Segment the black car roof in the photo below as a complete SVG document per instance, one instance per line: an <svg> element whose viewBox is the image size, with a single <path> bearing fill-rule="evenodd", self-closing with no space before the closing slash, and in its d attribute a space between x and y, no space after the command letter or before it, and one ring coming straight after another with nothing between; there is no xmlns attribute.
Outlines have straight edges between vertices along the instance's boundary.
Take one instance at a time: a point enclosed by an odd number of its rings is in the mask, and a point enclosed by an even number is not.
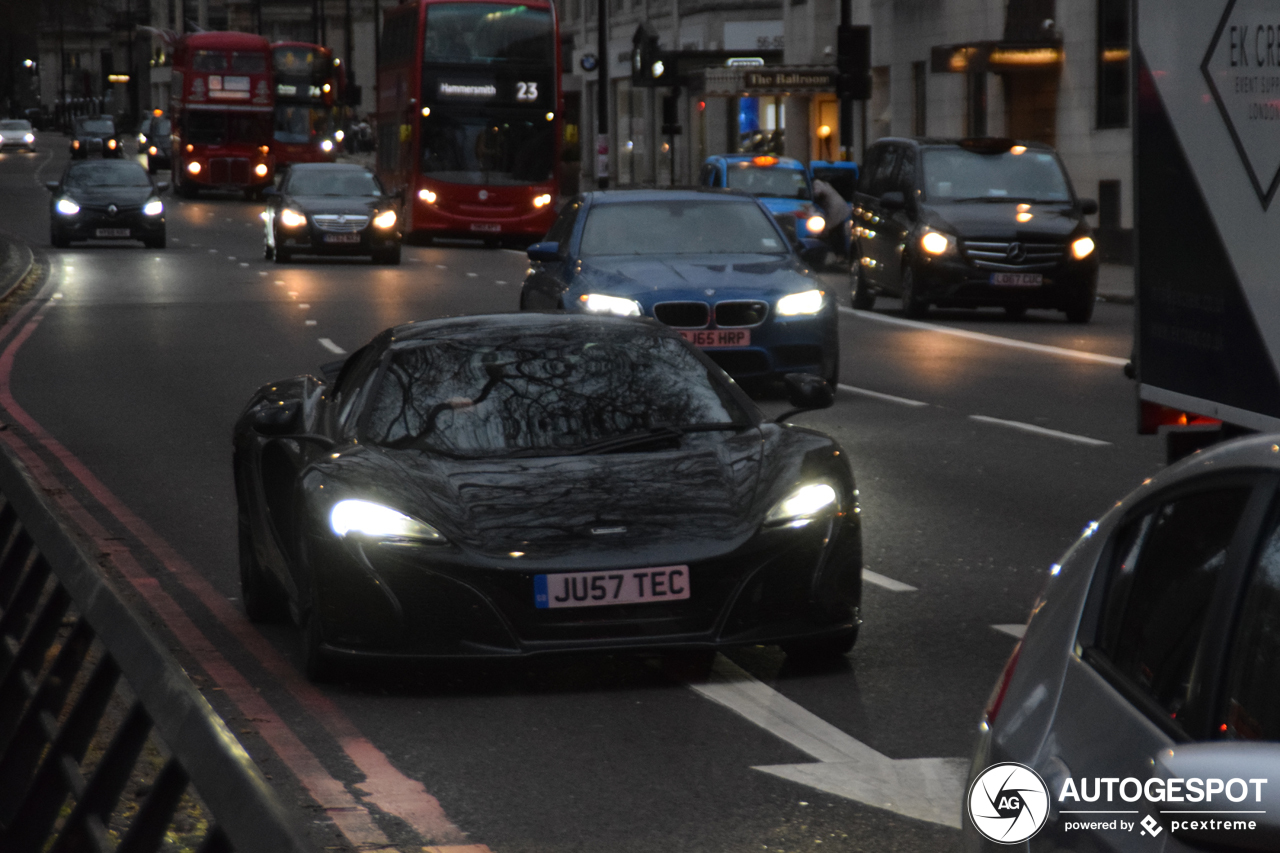
<svg viewBox="0 0 1280 853"><path fill-rule="evenodd" d="M676 335L673 331L651 320L608 316L604 315L555 312L533 312L526 311L496 314L462 315L412 322L389 329L393 342L428 340L434 337L456 334L470 335L485 328L502 329L536 328L562 325L566 323L632 330L646 328L653 334L664 335Z"/></svg>

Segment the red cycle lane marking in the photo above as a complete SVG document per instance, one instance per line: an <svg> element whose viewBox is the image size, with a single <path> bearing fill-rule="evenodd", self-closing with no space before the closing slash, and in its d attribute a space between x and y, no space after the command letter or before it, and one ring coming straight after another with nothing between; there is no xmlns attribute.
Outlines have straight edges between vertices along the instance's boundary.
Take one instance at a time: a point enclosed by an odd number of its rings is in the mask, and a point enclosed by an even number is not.
<svg viewBox="0 0 1280 853"><path fill-rule="evenodd" d="M46 303L11 341L0 358L0 405L75 477L97 501L142 543L258 660L320 722L367 778L357 785L379 809L401 818L426 839L447 843L465 841L465 834L447 818L437 799L418 781L403 775L329 698L299 675L296 669L204 578L195 571L174 549L129 509L69 451L18 405L11 394L10 377L15 353L32 334L51 303ZM150 602L152 594L168 602L156 611L212 677L215 670L233 673L253 695L245 701L263 701L236 669L220 655L179 607L128 554L142 582L140 587L122 566L121 570ZM64 493L57 498L95 540L99 547L115 556L121 549L107 538L107 534L78 502ZM46 486L58 486L57 479L34 453L10 433L6 437ZM450 845L440 849L454 853L489 853L485 845ZM188 643L169 620L168 614L179 616L189 624ZM312 753L298 740L299 746L330 782L343 787L326 772ZM290 736L297 738L267 705L267 711ZM285 752L272 746L287 764L292 753L282 741ZM4 329L8 330L21 318L16 317ZM358 805L354 807L368 818L368 812ZM305 786L305 778L290 764ZM244 716L259 717L257 710ZM222 687L235 702L230 689Z"/></svg>

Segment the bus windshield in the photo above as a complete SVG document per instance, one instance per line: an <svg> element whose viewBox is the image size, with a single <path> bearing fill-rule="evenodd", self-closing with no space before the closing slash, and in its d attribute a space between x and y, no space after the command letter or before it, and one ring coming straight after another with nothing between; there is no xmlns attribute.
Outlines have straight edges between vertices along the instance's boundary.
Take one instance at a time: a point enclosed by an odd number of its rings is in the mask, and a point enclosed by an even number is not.
<svg viewBox="0 0 1280 853"><path fill-rule="evenodd" d="M551 67L554 63L555 50L552 19L549 11L532 9L523 5L480 3L441 3L428 5L423 57L424 63L469 64L524 63Z"/></svg>
<svg viewBox="0 0 1280 853"><path fill-rule="evenodd" d="M421 172L444 182L477 185L525 185L547 182L552 176L555 142L555 126L541 115L524 117L513 111L505 115L498 110L486 116L442 115L437 112L422 120L421 145Z"/></svg>
<svg viewBox="0 0 1280 853"><path fill-rule="evenodd" d="M305 105L277 104L275 112L274 139L283 143L308 143L316 136L327 136L333 132L332 116L327 110L311 108Z"/></svg>
<svg viewBox="0 0 1280 853"><path fill-rule="evenodd" d="M185 122L185 140L192 143L212 145L239 144L261 145L270 141L270 116L265 114L230 113L219 111L193 110L187 114Z"/></svg>

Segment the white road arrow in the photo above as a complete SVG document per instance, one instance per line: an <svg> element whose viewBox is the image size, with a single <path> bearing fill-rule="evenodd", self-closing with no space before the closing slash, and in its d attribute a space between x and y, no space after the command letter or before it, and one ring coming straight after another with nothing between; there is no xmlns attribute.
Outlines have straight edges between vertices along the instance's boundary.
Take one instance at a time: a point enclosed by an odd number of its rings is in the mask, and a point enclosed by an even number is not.
<svg viewBox="0 0 1280 853"><path fill-rule="evenodd" d="M908 817L958 828L968 761L963 758L892 759L871 748L788 699L722 655L717 655L707 681L688 685L696 692L726 707L813 757L817 763L762 766L752 768L874 807L886 809Z"/></svg>

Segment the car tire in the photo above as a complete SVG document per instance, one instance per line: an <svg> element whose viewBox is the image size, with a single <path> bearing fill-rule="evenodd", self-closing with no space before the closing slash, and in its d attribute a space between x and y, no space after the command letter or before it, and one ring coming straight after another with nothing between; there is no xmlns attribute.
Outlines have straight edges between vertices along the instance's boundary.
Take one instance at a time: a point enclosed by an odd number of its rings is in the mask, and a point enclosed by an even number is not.
<svg viewBox="0 0 1280 853"><path fill-rule="evenodd" d="M918 319L925 317L929 309L929 302L921 298L918 293L918 287L915 274L911 266L907 264L903 269L901 279L901 298L904 315L909 318Z"/></svg>
<svg viewBox="0 0 1280 853"><path fill-rule="evenodd" d="M833 636L810 640L797 640L781 644L782 649L789 659L804 663L816 663L834 661L849 653L855 645L859 634L859 627L853 627Z"/></svg>
<svg viewBox="0 0 1280 853"><path fill-rule="evenodd" d="M1074 324L1084 324L1089 323L1092 317L1096 300L1096 288L1092 286L1087 286L1072 294L1063 310L1066 315L1067 321Z"/></svg>
<svg viewBox="0 0 1280 853"><path fill-rule="evenodd" d="M247 618L254 623L273 623L282 621L288 614L286 594L278 581L261 567L253 551L251 536L247 520L241 519L238 524L239 552L239 566L242 600Z"/></svg>
<svg viewBox="0 0 1280 853"><path fill-rule="evenodd" d="M860 259L856 259L851 263L850 276L850 289L853 308L860 310L872 310L877 298L877 293L866 281L861 268Z"/></svg>
<svg viewBox="0 0 1280 853"><path fill-rule="evenodd" d="M64 249L69 247L71 243L70 239L57 228L51 230L50 243L55 248Z"/></svg>
<svg viewBox="0 0 1280 853"><path fill-rule="evenodd" d="M1003 309L1008 320L1017 321L1024 318L1028 309L1026 305L1005 305Z"/></svg>

